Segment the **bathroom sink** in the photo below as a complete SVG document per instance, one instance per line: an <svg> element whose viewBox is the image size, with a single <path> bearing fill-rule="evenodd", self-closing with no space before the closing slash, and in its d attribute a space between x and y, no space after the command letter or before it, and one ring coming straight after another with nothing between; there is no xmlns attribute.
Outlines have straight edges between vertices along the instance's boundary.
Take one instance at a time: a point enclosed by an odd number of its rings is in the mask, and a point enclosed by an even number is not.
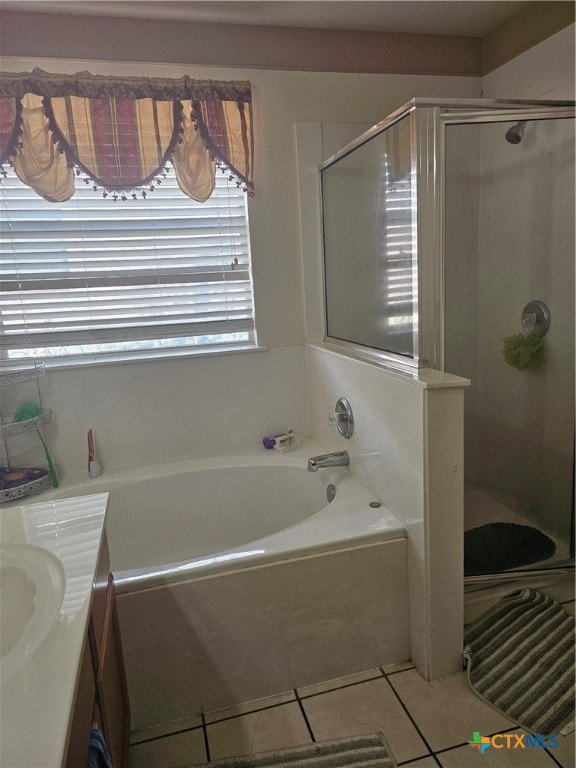
<svg viewBox="0 0 576 768"><path fill-rule="evenodd" d="M61 563L53 554L33 544L4 544L0 548L0 677L2 681L11 674L33 653L54 625L58 617L65 590L65 574Z"/></svg>

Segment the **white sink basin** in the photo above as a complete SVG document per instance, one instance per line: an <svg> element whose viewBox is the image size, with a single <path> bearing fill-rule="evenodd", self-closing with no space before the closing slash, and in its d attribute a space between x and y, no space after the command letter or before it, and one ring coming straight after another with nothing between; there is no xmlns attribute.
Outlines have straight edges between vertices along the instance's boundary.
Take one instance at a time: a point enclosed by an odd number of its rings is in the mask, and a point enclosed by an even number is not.
<svg viewBox="0 0 576 768"><path fill-rule="evenodd" d="M65 574L61 562L48 551L33 545L16 543L1 545L0 553L0 676L2 680L11 675L38 646L54 625L58 617L65 590Z"/></svg>

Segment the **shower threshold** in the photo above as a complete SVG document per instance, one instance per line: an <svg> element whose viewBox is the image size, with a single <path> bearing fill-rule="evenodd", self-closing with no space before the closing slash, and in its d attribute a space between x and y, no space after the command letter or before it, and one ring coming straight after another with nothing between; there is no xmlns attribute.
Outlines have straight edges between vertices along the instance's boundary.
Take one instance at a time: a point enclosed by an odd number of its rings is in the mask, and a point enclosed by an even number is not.
<svg viewBox="0 0 576 768"><path fill-rule="evenodd" d="M562 562L557 562L547 567L541 567L527 566L522 569L468 576L464 576L464 583L466 587L477 584L483 587L490 583L495 585L500 583L518 581L533 577L563 577L569 575L573 575L576 569L576 565L574 559Z"/></svg>

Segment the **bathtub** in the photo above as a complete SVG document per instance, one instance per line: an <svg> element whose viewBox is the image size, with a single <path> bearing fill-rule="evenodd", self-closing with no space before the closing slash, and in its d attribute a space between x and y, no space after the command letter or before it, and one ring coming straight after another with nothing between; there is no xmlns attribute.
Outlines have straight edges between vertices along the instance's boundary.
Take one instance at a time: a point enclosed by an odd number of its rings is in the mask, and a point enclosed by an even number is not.
<svg viewBox="0 0 576 768"><path fill-rule="evenodd" d="M286 455L257 448L226 455L162 462L110 472L82 483L66 482L53 497L110 491L106 524L128 682L133 728L137 732L267 695L409 658L407 560L405 529L345 468L324 469L314 474L306 470L307 457L324 452L317 444L307 441ZM335 499L328 503L327 485L334 485Z"/></svg>

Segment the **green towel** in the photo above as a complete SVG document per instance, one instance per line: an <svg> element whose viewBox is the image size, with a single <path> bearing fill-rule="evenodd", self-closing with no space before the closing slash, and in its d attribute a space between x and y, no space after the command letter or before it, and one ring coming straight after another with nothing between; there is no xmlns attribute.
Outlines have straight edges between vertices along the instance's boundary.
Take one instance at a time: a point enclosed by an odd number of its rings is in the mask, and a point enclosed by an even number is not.
<svg viewBox="0 0 576 768"><path fill-rule="evenodd" d="M502 353L506 362L516 369L521 370L529 366L533 366L541 364L544 360L544 341L540 335L533 333L525 334L521 333L516 335L504 338L504 348Z"/></svg>

